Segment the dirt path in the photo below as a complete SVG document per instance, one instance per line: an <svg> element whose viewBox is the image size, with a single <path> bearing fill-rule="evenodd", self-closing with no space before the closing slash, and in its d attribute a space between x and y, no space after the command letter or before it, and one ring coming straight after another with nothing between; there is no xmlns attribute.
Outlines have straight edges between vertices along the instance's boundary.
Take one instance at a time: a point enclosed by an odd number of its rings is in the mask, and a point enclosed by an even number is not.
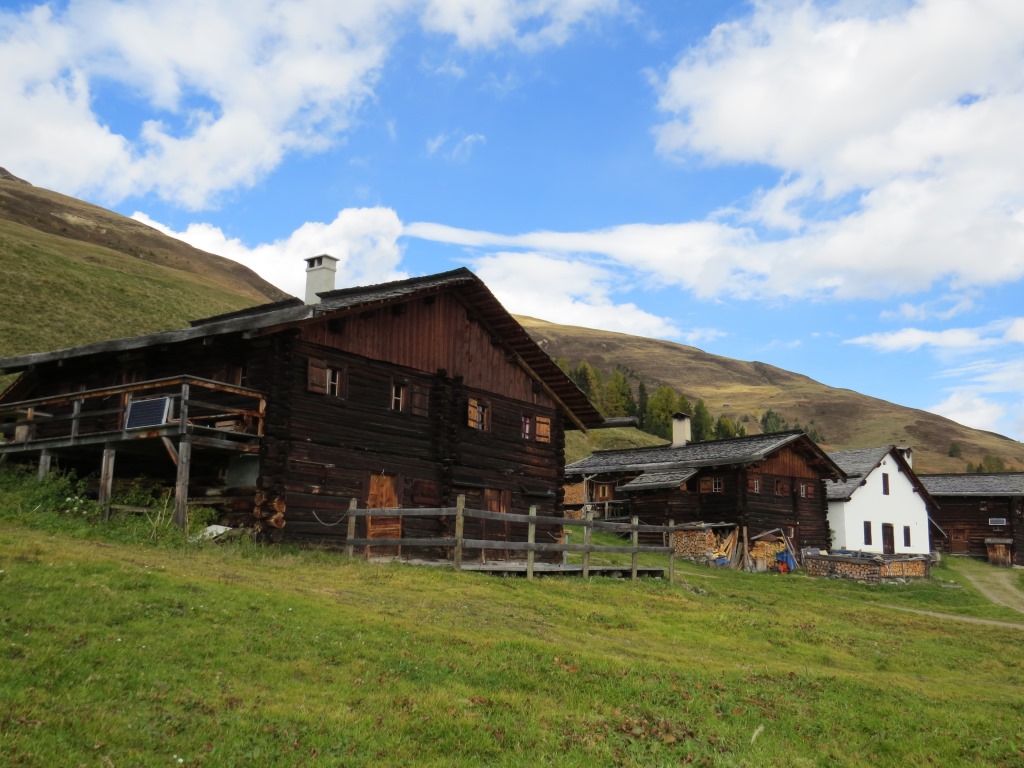
<svg viewBox="0 0 1024 768"><path fill-rule="evenodd" d="M953 620L968 623L1016 629L1024 631L1024 624L957 615L904 607L893 605L885 605L884 607L896 610L945 619Z"/></svg>
<svg viewBox="0 0 1024 768"><path fill-rule="evenodd" d="M1019 573L1015 570L1006 568L999 568L988 565L977 567L972 564L958 569L982 595L993 602L1024 614L1024 592L1017 586Z"/></svg>

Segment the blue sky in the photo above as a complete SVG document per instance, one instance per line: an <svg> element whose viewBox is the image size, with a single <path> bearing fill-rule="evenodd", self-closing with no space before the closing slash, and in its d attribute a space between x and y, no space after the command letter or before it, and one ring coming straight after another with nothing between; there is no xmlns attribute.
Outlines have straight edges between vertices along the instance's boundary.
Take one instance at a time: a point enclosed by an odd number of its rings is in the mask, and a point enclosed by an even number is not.
<svg viewBox="0 0 1024 768"><path fill-rule="evenodd" d="M511 311L555 321L670 339L730 357L767 362L820 380L1021 439L1024 435L1024 149L1024 5L1017 0L876 0L721 2L686 0L467 0L119 2L84 0L67 3L0 2L0 164L22 178L129 214L206 250L241 261L291 293L302 293L303 257L327 252L341 259L338 287L470 266Z"/></svg>

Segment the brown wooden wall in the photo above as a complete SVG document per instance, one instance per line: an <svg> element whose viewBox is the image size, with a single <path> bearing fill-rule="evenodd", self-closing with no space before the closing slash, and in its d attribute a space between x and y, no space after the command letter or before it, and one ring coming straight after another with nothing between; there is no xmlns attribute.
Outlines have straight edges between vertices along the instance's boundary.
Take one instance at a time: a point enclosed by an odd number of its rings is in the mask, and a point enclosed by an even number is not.
<svg viewBox="0 0 1024 768"><path fill-rule="evenodd" d="M428 373L443 369L453 378L461 377L467 387L499 395L517 401L553 407L553 403L547 395L534 387L534 381L521 369L507 360L505 351L468 313L466 307L451 294L441 294L369 311L357 312L337 320L303 326L300 335L304 341Z"/></svg>
<svg viewBox="0 0 1024 768"><path fill-rule="evenodd" d="M1011 538L1015 539L1013 556L1015 564L1024 565L1024 525L1021 520L1024 513L1024 500L1005 497L982 497L934 496L938 507L932 514L932 519L946 534L945 540L938 536L933 537L934 542L941 545L943 550L948 553L966 554L987 558L986 538ZM989 518L1006 518L1008 524L1004 527L993 527L988 524ZM961 548L958 544L962 534L966 535L965 546Z"/></svg>
<svg viewBox="0 0 1024 768"><path fill-rule="evenodd" d="M270 517L276 505L285 507L283 536L295 538L339 538L346 533L340 522L351 497L365 503L370 474L396 476L401 507L454 506L458 494L466 494L468 507L485 508L484 491L506 491L509 512L526 513L534 504L541 515L561 512L564 436L561 415L551 407L518 401L466 385L461 379L438 372L430 374L311 343L305 334L282 342L268 412L266 462L261 484L267 491L266 507L256 513ZM309 360L322 361L329 367L344 371L343 397L310 390ZM466 537L497 538L509 532L518 540L525 540L526 527L467 521ZM392 384L400 381L423 395L416 408L401 413L391 408ZM523 415L551 419L551 441L546 443L521 437ZM436 536L445 532L451 521L405 518L405 535ZM489 431L478 431L468 426L468 398L485 401L490 411ZM502 358L501 365L511 378L520 376L522 370ZM554 528L538 532L538 541L562 533Z"/></svg>
<svg viewBox="0 0 1024 768"><path fill-rule="evenodd" d="M632 513L638 515L645 523L662 524L672 518L676 522L724 522L747 526L752 534L776 528L780 528L793 537L795 546L828 549L831 545L828 533L827 502L824 484L816 470L810 466L796 453L787 450L783 456L770 458L753 468L735 467L705 469L688 481L685 490L672 489L634 493L630 495ZM722 492L701 492L702 480L709 481L716 477L722 480ZM750 492L749 475L756 475L761 481L760 494ZM808 496L800 496L800 483L813 487ZM777 495L775 491L776 479L783 484L783 494Z"/></svg>

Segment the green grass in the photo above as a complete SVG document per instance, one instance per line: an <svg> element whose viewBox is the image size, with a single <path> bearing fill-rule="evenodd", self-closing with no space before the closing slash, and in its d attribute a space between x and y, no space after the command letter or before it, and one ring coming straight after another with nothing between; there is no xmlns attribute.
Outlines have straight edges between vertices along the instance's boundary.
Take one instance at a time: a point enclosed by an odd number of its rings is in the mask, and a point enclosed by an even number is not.
<svg viewBox="0 0 1024 768"><path fill-rule="evenodd" d="M187 326L189 320L252 305L255 301L240 290L235 292L200 276L130 257L101 246L67 240L0 219L0 262L7 282L2 313L4 321L0 326L0 357L63 348L78 344Z"/></svg>
<svg viewBox="0 0 1024 768"><path fill-rule="evenodd" d="M157 530L145 520L102 522L67 499L66 488L37 489L0 472L0 753L8 765L654 766L1021 765L1024 761L1024 666L1021 630L973 625L892 610L888 604L991 618L1012 618L969 588L948 589L942 583L959 581L956 562L940 569L932 583L875 587L800 576L752 575L679 564L680 582L550 578L532 582L409 566L373 564L322 552L239 544L188 544L180 534Z"/></svg>

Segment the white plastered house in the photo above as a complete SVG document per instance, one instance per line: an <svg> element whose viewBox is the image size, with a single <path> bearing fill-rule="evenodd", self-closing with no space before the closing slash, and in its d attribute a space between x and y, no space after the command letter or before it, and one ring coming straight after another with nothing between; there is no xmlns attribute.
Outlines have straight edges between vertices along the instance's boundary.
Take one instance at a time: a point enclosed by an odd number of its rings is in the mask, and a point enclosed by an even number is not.
<svg viewBox="0 0 1024 768"><path fill-rule="evenodd" d="M832 546L834 550L842 549L887 555L926 554L931 550L929 513L935 508L935 503L912 469L909 449L887 446L829 453L830 458L848 475L848 481L827 483L828 518L833 537Z"/></svg>

